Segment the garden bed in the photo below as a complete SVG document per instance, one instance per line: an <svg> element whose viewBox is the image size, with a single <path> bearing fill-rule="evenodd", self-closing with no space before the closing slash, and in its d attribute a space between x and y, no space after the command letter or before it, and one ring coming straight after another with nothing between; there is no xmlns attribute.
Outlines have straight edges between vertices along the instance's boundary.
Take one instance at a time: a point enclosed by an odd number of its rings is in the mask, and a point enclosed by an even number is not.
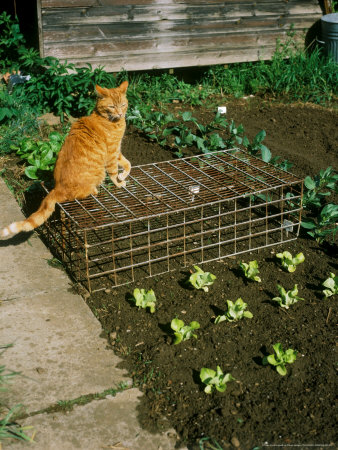
<svg viewBox="0 0 338 450"><path fill-rule="evenodd" d="M321 283L333 272L337 273L336 244L320 245L308 237L304 228L298 240L287 244L203 265L203 269L216 275L216 280L207 293L189 288L185 283L191 272L185 269L91 295L86 301L100 321L112 348L124 358L123 365L145 393L139 407L139 419L145 428L152 430L174 427L178 435L178 447L182 442L193 448L220 448L239 447L244 449L257 448L272 445L308 447L334 445L336 438L333 410L335 393L335 332L336 298L323 299ZM306 105L287 105L258 102L254 99L236 101L228 105L228 116L243 124L250 139L262 129L267 131L266 143L274 155L280 155L295 164L290 171L299 176L314 175L329 166L337 167L337 116L335 112ZM123 144L124 154L135 165L172 159L172 154L145 139L130 127ZM199 376L200 368L207 367L216 370L217 365L235 378L224 393L205 394ZM262 357L273 352L272 345L281 342L284 349L291 348L298 352L296 361L287 367L288 374L282 378L272 367L262 365ZM226 309L226 299L234 301L241 296L254 316L239 322L214 324L214 319ZM186 324L194 320L202 325L196 332L198 338L174 345L170 322L176 316ZM135 287L155 290L157 300L156 313L137 309L129 299ZM299 296L305 298L285 311L270 299L278 295L277 283L289 290L298 284ZM293 254L303 251L306 260L292 274L281 270L275 254L286 249ZM238 268L240 260L247 261L258 260L261 283L244 280ZM211 120L215 112L211 109L195 108L192 114L201 121ZM208 447L209 442L217 447Z"/></svg>
<svg viewBox="0 0 338 450"><path fill-rule="evenodd" d="M335 383L335 334L336 298L323 299L321 283L333 272L337 273L337 247L335 243L320 245L309 237L303 228L297 241L205 264L202 268L218 277L207 293L189 288L185 282L191 272L186 268L128 285L97 292L86 298L87 302L101 323L110 347L123 358L123 365L144 393L139 408L139 419L143 427L155 431L173 427L177 432L177 447L183 444L191 448L262 448L267 445L296 446L306 449L314 445L321 449L336 442L334 413ZM313 176L329 166L337 167L337 115L334 111L309 105L285 105L253 99L231 101L228 105L227 117L237 124L242 123L250 140L263 128L267 134L265 142L275 156L279 155L295 164L290 171L302 178L308 175ZM122 145L123 154L131 161L133 166L174 159L172 152L148 140L130 125ZM200 369L206 367L216 370L217 365L235 378L224 393L205 394L199 375ZM272 345L281 342L284 349L292 348L298 352L296 361L287 367L287 375L283 377L270 367L262 365L262 357L273 352ZM240 296L247 304L254 317L233 323L214 324L215 317L225 311L227 299L234 301ZM170 323L175 316L187 323L197 320L201 326L196 332L198 337L175 345ZM157 301L155 313L139 309L129 300L135 287L155 290ZM277 283L289 290L298 284L299 296L305 298L285 311L270 299L278 295ZM303 251L306 260L292 274L281 270L275 254L288 249L293 255ZM171 109L175 112L191 110L200 123L209 123L215 115L215 101L210 108L173 104ZM240 261L258 260L261 283L245 280L238 269ZM8 168L5 175L10 177L12 171ZM17 178L17 171L13 170L12 177Z"/></svg>

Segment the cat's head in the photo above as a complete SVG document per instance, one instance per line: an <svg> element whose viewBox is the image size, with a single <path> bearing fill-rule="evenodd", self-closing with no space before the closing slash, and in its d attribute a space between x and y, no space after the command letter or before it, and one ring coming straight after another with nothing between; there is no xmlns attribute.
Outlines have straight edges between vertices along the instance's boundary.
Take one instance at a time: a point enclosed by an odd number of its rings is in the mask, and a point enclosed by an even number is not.
<svg viewBox="0 0 338 450"><path fill-rule="evenodd" d="M128 107L128 101L126 95L128 85L128 81L124 81L119 87L110 89L101 87L96 84L96 90L98 97L97 101L96 108L97 113L106 118L110 121L113 122L119 121L122 118L124 118Z"/></svg>

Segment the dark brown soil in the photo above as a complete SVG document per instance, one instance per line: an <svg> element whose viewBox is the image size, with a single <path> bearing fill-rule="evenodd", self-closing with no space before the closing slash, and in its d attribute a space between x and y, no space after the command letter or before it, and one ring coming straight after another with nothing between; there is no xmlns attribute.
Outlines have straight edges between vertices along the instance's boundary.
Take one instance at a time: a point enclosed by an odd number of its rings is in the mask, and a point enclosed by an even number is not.
<svg viewBox="0 0 338 450"><path fill-rule="evenodd" d="M146 429L153 430L174 427L178 434L177 446L183 443L191 448L227 448L256 449L271 445L303 448L334 446L336 439L336 422L334 413L335 385L335 340L336 298L323 299L321 284L332 272L337 273L336 246L320 246L303 232L299 239L283 247L270 248L241 257L243 261L258 260L262 283L245 281L238 270L239 258L232 258L203 265L203 269L211 272L218 277L208 293L191 289L185 283L190 271L186 269L154 278L149 278L140 283L93 294L86 300L100 321L113 349L124 358L123 365L145 393L139 407L139 420ZM294 163L292 172L302 177L315 174L329 166L337 167L337 113L309 105L289 105L273 104L252 99L228 103L228 117L243 124L249 139L262 129L267 131L266 144L275 156L279 155ZM148 141L130 127L123 144L123 153L135 165L172 159L171 153ZM235 377L224 393L205 394L199 376L201 367L216 369L217 365ZM262 357L273 352L272 345L281 342L284 349L292 348L298 352L296 361L287 367L288 374L282 378L272 367L262 365ZM236 323L213 323L215 317L226 309L226 299L234 301L241 296L254 316ZM175 316L187 323L195 319L201 326L197 332L198 338L174 345L169 323ZM157 305L155 314L136 308L128 298L135 287L155 290ZM270 300L278 294L276 284L281 284L288 290L298 283L299 295L305 299L292 306L286 311ZM303 251L306 261L292 274L281 270L274 255L281 250L289 250L293 254ZM214 114L213 109L194 108L192 114L202 122L210 120ZM191 108L178 105L183 111Z"/></svg>
<svg viewBox="0 0 338 450"><path fill-rule="evenodd" d="M155 431L173 427L177 432L177 447L183 444L192 449L215 448L261 449L269 446L309 449L315 446L322 449L336 444L336 418L334 413L336 356L335 326L337 309L337 298L323 299L321 284L331 272L338 273L337 245L320 246L302 230L299 238L286 246L267 248L260 251L203 265L203 269L215 274L217 278L208 293L191 289L184 283L190 274L188 268L133 284L92 294L86 301L100 321L111 348L123 358L123 365L144 393L139 408L139 420L145 428ZM337 169L337 112L312 105L285 105L254 98L219 103L228 107L228 119L244 126L247 136L251 139L263 128L267 134L265 142L275 156L279 155L293 163L291 172L301 177L312 176L331 165ZM123 154L135 165L174 159L173 154L146 139L130 126L122 144ZM210 395L205 394L199 375L201 367L207 367L215 370L217 365L235 378L224 393L216 392ZM298 352L296 361L287 367L287 375L282 377L272 367L262 365L262 357L273 352L272 346L279 341L285 349L292 348ZM247 303L254 317L234 323L223 322L215 326L214 318L225 311L227 298L233 301L240 297ZM174 345L170 322L176 316L187 324L194 320L199 322L198 338ZM155 314L136 308L129 299L135 287L155 290L157 304ZM274 255L280 250L289 250L293 254L303 251L305 260L292 275L281 270ZM281 284L288 290L298 284L299 296L305 298L285 311L270 299L278 295L276 284ZM246 281L237 269L240 259L247 261L257 259L262 283ZM187 105L172 105L172 111L191 110L200 123L208 123L214 117L215 107L191 107ZM5 175L16 178L15 167L7 170Z"/></svg>

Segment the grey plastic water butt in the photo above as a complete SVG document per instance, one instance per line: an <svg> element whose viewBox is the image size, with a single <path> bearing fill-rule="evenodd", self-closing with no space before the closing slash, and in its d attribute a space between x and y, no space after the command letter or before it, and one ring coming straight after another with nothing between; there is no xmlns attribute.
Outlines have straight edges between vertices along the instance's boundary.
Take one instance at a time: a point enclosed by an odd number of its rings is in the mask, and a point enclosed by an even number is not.
<svg viewBox="0 0 338 450"><path fill-rule="evenodd" d="M338 13L333 13L325 15L321 18L321 41L319 41L323 46L324 51L326 55L331 55L334 60L338 63Z"/></svg>

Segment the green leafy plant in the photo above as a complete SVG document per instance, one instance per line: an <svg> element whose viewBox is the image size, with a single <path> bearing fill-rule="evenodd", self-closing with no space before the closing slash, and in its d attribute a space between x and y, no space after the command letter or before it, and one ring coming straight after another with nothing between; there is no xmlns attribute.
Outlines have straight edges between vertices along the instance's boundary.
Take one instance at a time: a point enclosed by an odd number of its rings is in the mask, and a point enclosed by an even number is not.
<svg viewBox="0 0 338 450"><path fill-rule="evenodd" d="M294 349L290 349L283 351L281 343L277 343L273 345L273 347L275 353L267 356L263 358L263 364L265 365L269 364L276 367L277 372L284 377L287 373L286 366L284 365L293 363L296 359L297 353Z"/></svg>
<svg viewBox="0 0 338 450"><path fill-rule="evenodd" d="M49 134L48 141L35 140L30 138L24 138L20 144L20 147L12 146L12 150L17 150L17 154L24 160L28 162L29 165L25 168L25 174L28 178L36 180L43 178L46 172L51 172L54 168L58 152L59 152L64 141L64 136L55 131Z"/></svg>
<svg viewBox="0 0 338 450"><path fill-rule="evenodd" d="M244 146L250 154L255 155L259 154L260 152L261 156L262 160L269 163L272 157L271 152L262 142L265 138L266 134L265 130L261 130L253 139L251 144L249 141L246 137L243 140L243 144Z"/></svg>
<svg viewBox="0 0 338 450"><path fill-rule="evenodd" d="M226 390L228 382L235 380L230 373L224 374L220 367L218 365L216 371L208 368L202 368L200 371L200 378L203 383L207 385L204 390L204 393L211 394L215 388L218 392L223 392Z"/></svg>
<svg viewBox="0 0 338 450"><path fill-rule="evenodd" d="M331 193L337 190L336 186L338 179L338 174L335 174L331 166L327 168L320 171L318 175L317 175L312 178L309 176L305 177L304 182L305 188L305 193L303 197L303 207L306 209L315 209L321 208L323 199L331 195Z"/></svg>
<svg viewBox="0 0 338 450"><path fill-rule="evenodd" d="M280 296L281 297L275 297L271 300L278 302L281 307L287 309L292 305L296 303L300 300L304 300L304 298L298 297L298 287L296 283L294 287L291 291L286 291L281 285L277 285L277 288L279 292Z"/></svg>
<svg viewBox="0 0 338 450"><path fill-rule="evenodd" d="M248 318L252 319L253 315L250 311L246 311L247 305L241 298L238 298L235 303L230 300L227 300L227 306L228 306L227 310L224 315L220 315L216 317L215 322L215 324L217 324L224 321L228 321L230 322L237 321L244 318Z"/></svg>
<svg viewBox="0 0 338 450"><path fill-rule="evenodd" d="M174 334L176 338L174 342L175 345L179 344L182 341L188 340L189 339L193 337L193 338L197 339L197 335L193 333L195 332L194 331L200 328L200 324L196 321L192 321L189 325L184 325L184 322L181 320L176 318L171 321L171 327L174 332Z"/></svg>
<svg viewBox="0 0 338 450"><path fill-rule="evenodd" d="M170 124L177 122L177 119L170 113L166 114L159 111L153 111L151 107L147 105L137 105L131 109L127 117L129 122L142 131L142 133L150 139L157 142L159 145L163 146L167 144L167 137L171 134L174 127L170 128L166 128L170 122Z"/></svg>
<svg viewBox="0 0 338 450"><path fill-rule="evenodd" d="M298 253L294 258L291 253L287 251L284 251L284 252L276 254L276 257L281 260L280 261L282 268L292 273L296 270L296 266L303 262L304 262L305 258L303 253L302 252Z"/></svg>
<svg viewBox="0 0 338 450"><path fill-rule="evenodd" d="M150 308L150 312L153 313L155 312L156 301L156 297L154 291L151 289L147 291L145 289L141 289L135 288L133 292L133 299L135 302L136 306L143 309Z"/></svg>
<svg viewBox="0 0 338 450"><path fill-rule="evenodd" d="M209 288L208 287L213 284L216 278L217 277L209 272L205 272L200 268L198 266L194 266L194 268L196 272L192 273L188 280L193 287L197 289L202 289L205 291L203 292L208 292Z"/></svg>
<svg viewBox="0 0 338 450"><path fill-rule="evenodd" d="M334 276L336 275L334 273L330 273L330 275L323 283L323 285L326 289L323 290L323 294L324 294L326 298L333 296L338 294L338 276Z"/></svg>
<svg viewBox="0 0 338 450"><path fill-rule="evenodd" d="M258 268L258 264L256 260L254 260L247 263L246 263L242 261L239 263L240 268L241 268L244 275L247 278L254 281L261 282L261 278L258 275L259 271Z"/></svg>
<svg viewBox="0 0 338 450"><path fill-rule="evenodd" d="M309 230L307 233L315 239L319 243L323 243L327 236L332 235L332 240L334 240L336 232L338 231L338 205L330 203L324 206L317 217L313 218L306 218L302 219L301 226Z"/></svg>

